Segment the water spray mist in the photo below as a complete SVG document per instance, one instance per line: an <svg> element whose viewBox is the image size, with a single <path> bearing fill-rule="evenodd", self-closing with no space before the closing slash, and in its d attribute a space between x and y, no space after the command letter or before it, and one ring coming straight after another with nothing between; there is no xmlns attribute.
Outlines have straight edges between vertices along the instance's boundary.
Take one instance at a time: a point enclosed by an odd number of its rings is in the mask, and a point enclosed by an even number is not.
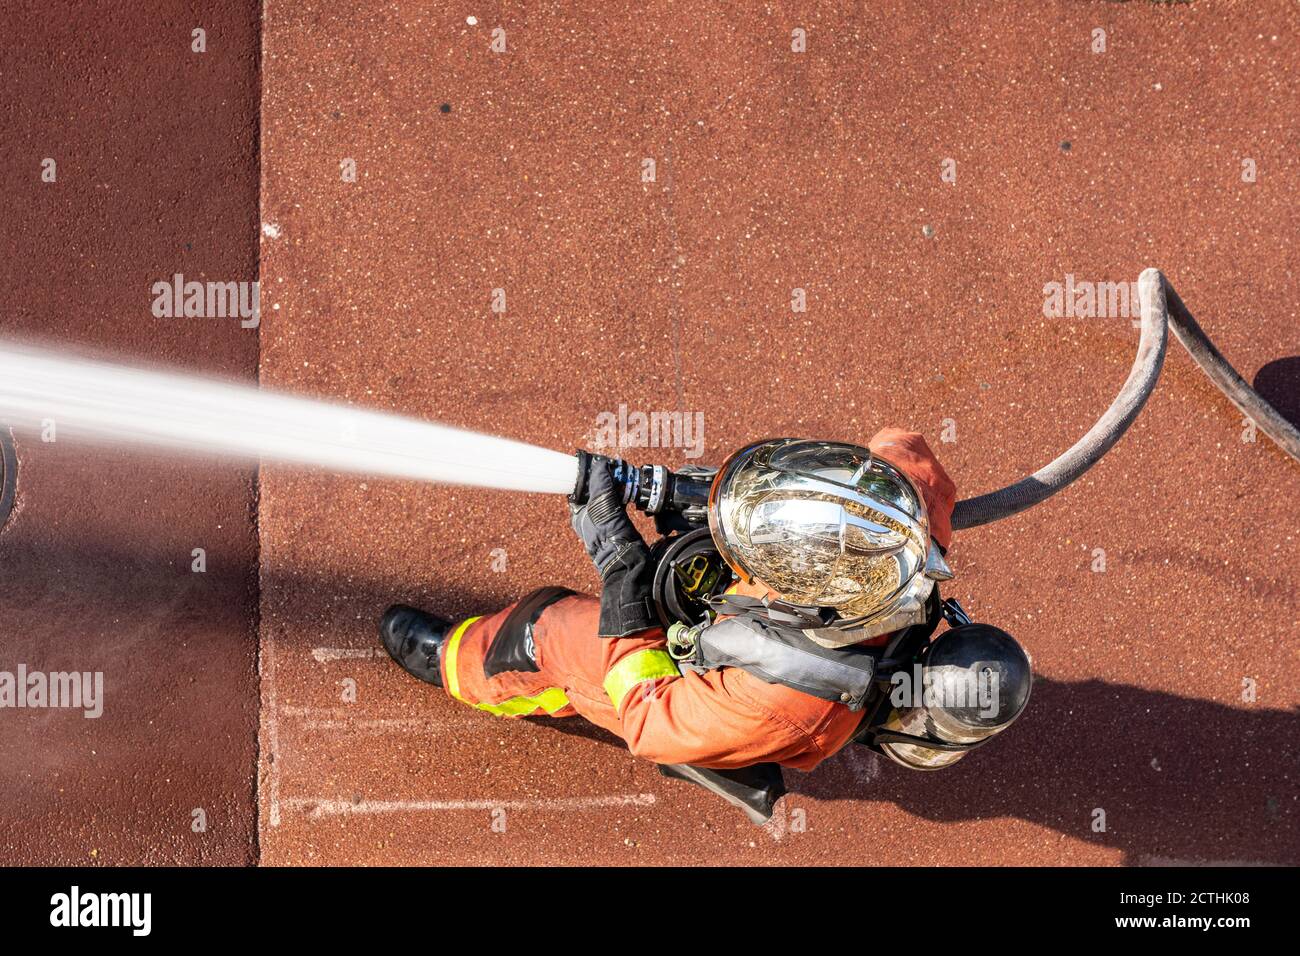
<svg viewBox="0 0 1300 956"><path fill-rule="evenodd" d="M297 397L218 380L101 363L22 346L0 345L0 420L16 427L39 429L51 421L61 435L148 444L179 451L213 453L314 466L348 472L521 491L566 494L574 490L578 463L572 455L407 417Z"/></svg>

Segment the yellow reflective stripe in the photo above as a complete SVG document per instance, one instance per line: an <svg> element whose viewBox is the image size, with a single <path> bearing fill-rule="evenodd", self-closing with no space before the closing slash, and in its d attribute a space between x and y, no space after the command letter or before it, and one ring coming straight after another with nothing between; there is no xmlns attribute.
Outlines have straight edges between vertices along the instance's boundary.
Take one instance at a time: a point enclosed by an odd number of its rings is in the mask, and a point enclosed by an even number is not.
<svg viewBox="0 0 1300 956"><path fill-rule="evenodd" d="M607 672L603 686L617 712L620 708L628 692L639 683L660 678L681 676L677 665L665 650L651 648L639 651L622 659Z"/></svg>
<svg viewBox="0 0 1300 956"><path fill-rule="evenodd" d="M462 637L470 625L481 619L480 615L466 620L456 627L444 651L443 660L443 669L448 693L454 698L464 702L464 698L460 696L457 669L458 648Z"/></svg>
<svg viewBox="0 0 1300 956"><path fill-rule="evenodd" d="M531 714L540 709L552 715L570 703L562 688L550 688L535 697L514 697L499 704L471 703L461 696L457 668L459 645L464 634L470 625L482 618L471 617L456 627L445 648L443 667L448 693L456 699L482 710L500 716L518 716Z"/></svg>
<svg viewBox="0 0 1300 956"><path fill-rule="evenodd" d="M475 705L477 708L499 716L520 716L532 714L540 709L549 714L553 714L570 703L562 688L554 687L546 690L535 697L515 697L498 704L480 703Z"/></svg>

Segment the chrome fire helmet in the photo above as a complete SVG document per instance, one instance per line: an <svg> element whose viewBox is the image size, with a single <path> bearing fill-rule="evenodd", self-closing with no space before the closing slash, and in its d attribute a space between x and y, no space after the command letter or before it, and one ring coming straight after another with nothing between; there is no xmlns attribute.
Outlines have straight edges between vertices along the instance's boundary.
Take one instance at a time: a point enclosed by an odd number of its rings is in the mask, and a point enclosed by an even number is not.
<svg viewBox="0 0 1300 956"><path fill-rule="evenodd" d="M814 440L774 439L744 447L725 462L711 487L708 521L716 547L733 570L746 582L756 582L775 594L764 606L803 615L807 633L825 635L832 645L862 638L833 637L835 630L860 629L920 613L936 581L953 577L930 537L924 499L912 481L895 466L857 445Z"/></svg>

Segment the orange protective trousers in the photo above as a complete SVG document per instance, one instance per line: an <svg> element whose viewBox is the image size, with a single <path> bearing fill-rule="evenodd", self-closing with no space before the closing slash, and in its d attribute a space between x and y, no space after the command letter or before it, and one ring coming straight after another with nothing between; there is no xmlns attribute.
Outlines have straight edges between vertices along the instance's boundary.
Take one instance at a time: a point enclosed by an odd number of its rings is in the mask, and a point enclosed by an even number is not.
<svg viewBox="0 0 1300 956"><path fill-rule="evenodd" d="M836 701L826 701L779 684L770 684L738 668L679 672L666 653L665 631L657 627L622 639L598 639L599 600L559 589L544 589L489 617L472 618L455 626L442 654L443 687L459 700L500 716L580 716L624 739L632 753L660 763L682 763L715 768L735 768L770 761L807 771L846 745L863 715ZM950 542L955 487L920 435L891 427L875 435L869 448L907 473L925 497L932 535L945 549Z"/></svg>

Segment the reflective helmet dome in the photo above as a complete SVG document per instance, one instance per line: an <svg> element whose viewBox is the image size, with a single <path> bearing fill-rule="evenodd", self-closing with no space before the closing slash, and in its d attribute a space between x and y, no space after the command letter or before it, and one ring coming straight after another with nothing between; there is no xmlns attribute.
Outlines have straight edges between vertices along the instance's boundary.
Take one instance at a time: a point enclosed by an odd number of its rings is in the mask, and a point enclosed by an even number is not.
<svg viewBox="0 0 1300 956"><path fill-rule="evenodd" d="M744 447L725 462L712 485L709 504L709 525L718 551L744 581L756 581L790 604L833 609L841 620L837 627L856 627L928 596L932 582L925 574L930 539L923 497L908 477L893 465L857 445L814 440L774 439Z"/></svg>

